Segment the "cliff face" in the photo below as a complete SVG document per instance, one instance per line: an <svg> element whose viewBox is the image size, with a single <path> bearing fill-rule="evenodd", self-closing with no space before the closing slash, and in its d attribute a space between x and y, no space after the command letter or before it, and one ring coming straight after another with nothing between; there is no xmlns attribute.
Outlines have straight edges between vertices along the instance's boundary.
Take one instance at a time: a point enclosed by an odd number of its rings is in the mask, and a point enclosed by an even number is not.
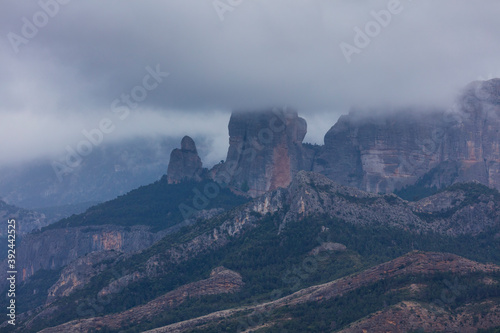
<svg viewBox="0 0 500 333"><path fill-rule="evenodd" d="M438 110L403 110L395 112L375 113L352 112L348 115L341 117L325 136L325 144L314 163L313 169L344 185L353 186L367 191L388 193L407 185L412 184L427 174L431 185L439 187L457 182L476 180L488 186L500 188L500 78L484 82L472 82L459 98L455 109L450 111Z"/></svg>
<svg viewBox="0 0 500 333"><path fill-rule="evenodd" d="M212 177L219 182L225 183L254 197L279 187L285 187L289 185L293 177L299 170L310 169L312 155L301 145L307 130L306 120L297 116L297 112L287 109L283 110L274 109L265 111L239 112L233 112L229 124L230 145L225 163L217 166L212 171Z"/></svg>
<svg viewBox="0 0 500 333"><path fill-rule="evenodd" d="M484 184L493 187L500 188L500 79L494 79L486 82L473 82L466 89L460 100L460 108L463 114L459 128L460 138L459 144L455 146L458 151L458 155L454 158L460 162L460 167L459 180L477 180Z"/></svg>
<svg viewBox="0 0 500 333"><path fill-rule="evenodd" d="M415 182L418 178L440 162L439 150L432 147L423 147L434 134L445 127L439 120L443 117L443 112L435 111L422 115L415 112L398 112L382 114L358 113L352 112L347 116L342 116L325 136L325 144L321 153L315 160L313 170L321 173L341 184L356 187L371 192L391 192L396 188Z"/></svg>
<svg viewBox="0 0 500 333"><path fill-rule="evenodd" d="M181 149L174 149L171 153L167 172L168 182L169 184L181 182L183 180L192 180L201 181L202 177L202 162L198 154L194 140L188 136L184 136L181 142Z"/></svg>
<svg viewBox="0 0 500 333"><path fill-rule="evenodd" d="M389 193L415 183L425 177L428 186L445 187L457 182L478 181L485 185L500 188L500 78L487 81L472 83L465 88L452 109L412 109L384 111L377 110L355 111L341 117L325 136L324 145L315 149L301 144L307 132L307 122L294 111L277 109L258 111L233 112L229 124L229 148L225 162L215 165L208 176L220 183L228 184L234 190L256 197L276 188L288 186L296 173L301 170L318 172L341 184L376 193ZM172 153L169 168L169 182L178 182L184 179L199 179L204 176L194 142L188 137L184 137L181 150L175 149Z"/></svg>
<svg viewBox="0 0 500 333"><path fill-rule="evenodd" d="M48 230L42 233L28 234L18 246L17 266L18 280L25 281L36 272L41 269L52 270L66 266L74 260L89 253L99 251L116 251L128 253L138 251L150 246L166 233L151 233L147 227L137 226L130 228L115 226L94 226L92 227L82 227ZM5 272L0 274L0 289L6 285Z"/></svg>
<svg viewBox="0 0 500 333"><path fill-rule="evenodd" d="M110 265L103 264L103 261L112 262L122 254L122 252L116 251L104 251L92 252L72 262L63 269L58 280L48 291L47 303L49 304L56 299L62 297L70 295L74 291L88 283L92 277L103 271L103 270Z"/></svg>

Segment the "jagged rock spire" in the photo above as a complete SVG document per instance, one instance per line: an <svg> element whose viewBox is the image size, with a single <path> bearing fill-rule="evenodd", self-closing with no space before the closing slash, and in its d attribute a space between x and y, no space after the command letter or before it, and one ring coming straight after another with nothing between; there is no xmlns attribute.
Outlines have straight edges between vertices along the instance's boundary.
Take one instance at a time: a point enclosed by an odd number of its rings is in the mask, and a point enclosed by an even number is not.
<svg viewBox="0 0 500 333"><path fill-rule="evenodd" d="M167 172L168 184L178 183L184 180L192 180L201 181L202 179L201 174L203 170L202 167L202 162L198 154L194 140L188 136L184 136L181 142L181 149L176 148L171 153Z"/></svg>

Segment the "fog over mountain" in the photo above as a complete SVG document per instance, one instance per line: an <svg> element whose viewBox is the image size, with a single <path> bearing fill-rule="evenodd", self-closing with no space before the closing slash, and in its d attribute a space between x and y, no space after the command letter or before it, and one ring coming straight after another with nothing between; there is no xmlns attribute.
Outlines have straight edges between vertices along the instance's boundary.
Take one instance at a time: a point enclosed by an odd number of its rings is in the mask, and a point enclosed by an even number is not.
<svg viewBox="0 0 500 333"><path fill-rule="evenodd" d="M288 105L298 110L308 122L307 142L321 143L327 130L352 107L416 105L449 105L459 89L474 80L500 76L500 24L498 17L500 3L493 0L481 1L481 5L467 0L448 1L371 1L366 4L320 0L192 1L175 0L162 2L148 0L139 2L43 0L39 2L4 1L0 19L0 157L0 165L12 164L49 156L56 160L88 138L85 134L102 127L109 132L94 138L96 142L119 142L136 137L160 135L175 138L187 135L201 137L197 141L202 159L206 164L214 164L225 157L228 145L227 125L231 110L239 108L249 109Z"/></svg>

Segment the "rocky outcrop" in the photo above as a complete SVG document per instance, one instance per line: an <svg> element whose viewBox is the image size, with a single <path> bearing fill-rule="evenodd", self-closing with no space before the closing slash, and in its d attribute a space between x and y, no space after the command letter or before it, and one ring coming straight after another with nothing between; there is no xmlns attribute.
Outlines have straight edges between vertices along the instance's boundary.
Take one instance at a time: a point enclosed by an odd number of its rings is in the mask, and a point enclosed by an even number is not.
<svg viewBox="0 0 500 333"><path fill-rule="evenodd" d="M471 184L470 192L477 193L471 197L465 184L462 188L452 189L414 203L407 202L394 195L379 195L340 185L323 175L311 172L299 171L287 189L280 188L265 194L242 206L215 218L219 221L216 226L202 233L196 233L193 238L181 244L176 244L146 260L145 270L133 272L114 281L100 292L104 295L121 290L128 284L146 279L158 278L168 273L165 267L186 261L202 253L222 248L234 238L241 237L250 230L256 227L267 214L278 214L280 222L279 232L283 231L289 223L297 223L308 217L315 216L326 216L362 226L389 226L416 233L434 232L451 236L468 235L476 235L498 226L500 222L500 193L478 184ZM327 248L317 248L312 251L336 250L341 251L345 249L342 244L326 243ZM482 190L489 190L493 193L479 194Z"/></svg>
<svg viewBox="0 0 500 333"><path fill-rule="evenodd" d="M208 295L213 295L238 292L244 285L241 274L222 267L218 267L211 271L210 278L185 285L153 300L144 305L135 307L123 312L106 316L87 319L77 320L55 327L46 329L40 332L50 333L79 331L82 332L93 330L100 330L104 329L117 330L122 329L131 325L136 325L142 322L146 322L167 311L179 305L190 298Z"/></svg>
<svg viewBox="0 0 500 333"><path fill-rule="evenodd" d="M229 124L229 149L225 163L216 166L211 172L213 178L218 182L228 184L232 187L255 197L275 188L288 186L298 170L310 169L312 157L311 153L301 145L307 130L306 121L298 116L297 112L287 109L274 109L262 111L233 112Z"/></svg>
<svg viewBox="0 0 500 333"><path fill-rule="evenodd" d="M456 106L449 110L423 110L413 109L389 111L353 111L349 115L341 117L325 136L325 144L321 152L314 161L313 169L344 185L353 186L370 192L381 193L388 193L426 177L428 186L444 187L456 182L476 180L488 186L500 188L500 90L500 78L488 81L471 83L459 97Z"/></svg>
<svg viewBox="0 0 500 333"><path fill-rule="evenodd" d="M476 235L500 224L500 195L496 190L490 189L478 183L472 183L454 187L419 201L412 203L403 200L393 194L385 195L378 195L337 184L325 176L316 173L301 171L297 175L287 191L281 194L280 204L274 204L289 207L282 219L280 230L284 228L286 224L313 215L325 215L341 219L352 224L363 225L385 225L415 232L435 232L452 236L467 234ZM258 199L265 201L277 196L277 193L269 193Z"/></svg>
<svg viewBox="0 0 500 333"><path fill-rule="evenodd" d="M188 136L184 136L181 142L181 149L174 149L171 153L167 172L168 182L169 184L178 183L184 180L190 180L201 181L203 169L202 166L202 162L198 154L194 140Z"/></svg>

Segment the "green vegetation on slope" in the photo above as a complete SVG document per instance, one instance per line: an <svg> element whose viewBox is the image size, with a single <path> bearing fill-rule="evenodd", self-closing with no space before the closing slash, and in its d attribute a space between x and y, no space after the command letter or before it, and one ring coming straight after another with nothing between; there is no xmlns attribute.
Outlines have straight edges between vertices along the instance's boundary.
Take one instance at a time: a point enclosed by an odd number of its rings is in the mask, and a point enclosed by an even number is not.
<svg viewBox="0 0 500 333"><path fill-rule="evenodd" d="M226 319L221 322L210 324L202 328L192 329L188 333L197 333L236 332L261 325L266 323L270 323L269 327L263 327L257 332L286 332L290 333L315 332L331 332L339 330L377 311L385 309L402 301L412 301L440 306L453 313L461 306L487 299L500 300L500 283L487 285L481 281L487 276L500 282L500 274L471 273L466 275L458 275L450 273L438 273L431 275L409 275L382 280L322 302L310 302L292 306L288 306L269 311L263 311ZM421 286L417 292L411 292L408 286L412 284ZM488 311L487 306L479 311Z"/></svg>
<svg viewBox="0 0 500 333"><path fill-rule="evenodd" d="M145 225L152 227L152 231L158 231L175 225L183 221L186 216L200 208L205 209L219 208L228 209L239 205L247 201L247 198L233 194L229 189L223 188L211 181L196 182L192 181L178 184L168 184L165 176L162 179L152 184L141 187L115 199L89 208L85 213L71 216L49 226L41 230L71 227L109 224L123 226Z"/></svg>
<svg viewBox="0 0 500 333"><path fill-rule="evenodd" d="M101 315L122 311L149 301L184 284L207 278L213 268L222 265L243 275L245 286L239 293L192 299L151 322L131 328L131 333L203 315L214 311L267 300L287 295L299 289L333 280L395 258L413 250L451 252L477 261L500 263L500 253L498 249L498 239L493 238L498 229L482 234L476 237L464 236L454 238L437 234L416 234L399 229L380 226L358 226L323 216L310 217L299 222L289 223L282 233L278 234L279 217L267 215L260 220L256 228L247 231L242 236L231 239L224 247L205 252L189 260L163 268L166 273L162 276L133 283L118 293L109 295L105 306L101 307L98 313L90 311L89 315ZM78 307L82 300L96 296L101 289L114 279L113 272L145 271L145 261L153 255L162 253L173 245L186 241L224 221L223 216L183 229L175 235L170 235L149 249L125 260L92 279L91 283L81 290L70 296L57 301L61 311L47 323L39 322L37 328L52 326L78 318ZM327 261L309 253L323 242L337 242L347 246L347 252L326 252Z"/></svg>

